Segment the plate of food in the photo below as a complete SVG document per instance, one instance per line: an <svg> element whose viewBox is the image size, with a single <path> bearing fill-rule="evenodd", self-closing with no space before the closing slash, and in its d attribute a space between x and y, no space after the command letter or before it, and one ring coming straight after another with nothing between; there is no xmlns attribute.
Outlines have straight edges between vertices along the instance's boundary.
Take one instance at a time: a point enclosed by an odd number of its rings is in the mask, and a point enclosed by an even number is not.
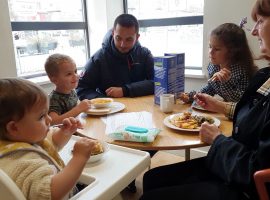
<svg viewBox="0 0 270 200"><path fill-rule="evenodd" d="M87 111L84 113L91 115L105 115L112 114L118 112L119 112L125 109L125 104L118 102L113 102L115 101L111 102L109 106L105 108L100 108L92 107Z"/></svg>
<svg viewBox="0 0 270 200"><path fill-rule="evenodd" d="M200 129L201 124L206 121L211 124L218 126L220 125L220 120L219 120L216 118L208 115L194 114L190 112L186 112L182 113L179 113L171 115L166 117L163 122L167 127L177 130L181 130L195 132L199 131Z"/></svg>

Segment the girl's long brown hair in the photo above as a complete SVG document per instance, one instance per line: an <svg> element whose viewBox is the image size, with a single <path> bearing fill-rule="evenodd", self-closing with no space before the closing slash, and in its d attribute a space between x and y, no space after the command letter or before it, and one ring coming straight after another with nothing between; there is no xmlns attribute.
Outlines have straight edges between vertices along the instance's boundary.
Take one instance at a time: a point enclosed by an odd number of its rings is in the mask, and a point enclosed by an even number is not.
<svg viewBox="0 0 270 200"><path fill-rule="evenodd" d="M216 37L219 41L223 43L228 50L229 54L227 58L229 62L230 65L234 64L238 64L245 67L246 71L250 78L255 74L257 70L257 66L254 63L253 55L249 47L248 41L244 30L237 25L233 23L225 23L220 25L212 31L210 35Z"/></svg>

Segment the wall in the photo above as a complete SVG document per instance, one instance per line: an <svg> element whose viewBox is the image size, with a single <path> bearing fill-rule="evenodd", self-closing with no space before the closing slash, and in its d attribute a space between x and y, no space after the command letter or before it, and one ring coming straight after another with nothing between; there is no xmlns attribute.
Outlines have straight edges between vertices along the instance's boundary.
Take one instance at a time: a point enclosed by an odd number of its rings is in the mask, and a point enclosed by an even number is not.
<svg viewBox="0 0 270 200"><path fill-rule="evenodd" d="M0 22L1 26L0 37L0 59L1 63L0 68L0 78L11 77L16 77L16 68L15 57L13 48L13 44L11 30L11 26L9 18L9 13L7 0L1 0L0 3L0 9L1 7L0 16Z"/></svg>
<svg viewBox="0 0 270 200"><path fill-rule="evenodd" d="M113 0L115 1L107 0L100 0L98 1L88 0L87 3L88 16L89 32L91 47L90 51L92 55L94 53L100 48L101 48L101 43L105 34L107 30L113 27L113 23L115 18L121 13L123 13L123 7L122 0Z"/></svg>

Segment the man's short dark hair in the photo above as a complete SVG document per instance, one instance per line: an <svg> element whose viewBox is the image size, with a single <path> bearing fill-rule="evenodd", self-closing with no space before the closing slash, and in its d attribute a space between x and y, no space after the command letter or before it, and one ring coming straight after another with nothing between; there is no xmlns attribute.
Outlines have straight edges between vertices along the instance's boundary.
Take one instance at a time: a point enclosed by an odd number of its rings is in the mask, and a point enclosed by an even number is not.
<svg viewBox="0 0 270 200"><path fill-rule="evenodd" d="M139 31L139 25L137 20L133 15L129 14L122 14L120 15L115 19L114 24L114 29L116 28L117 24L118 24L123 27L135 27L135 30L137 34Z"/></svg>

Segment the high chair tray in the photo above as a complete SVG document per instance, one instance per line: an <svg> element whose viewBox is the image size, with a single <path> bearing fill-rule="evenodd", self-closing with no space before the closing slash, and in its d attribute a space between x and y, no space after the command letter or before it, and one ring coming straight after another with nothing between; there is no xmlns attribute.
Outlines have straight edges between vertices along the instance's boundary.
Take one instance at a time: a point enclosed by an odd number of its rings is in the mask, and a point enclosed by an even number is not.
<svg viewBox="0 0 270 200"><path fill-rule="evenodd" d="M137 150L115 145L109 144L109 150L104 157L100 160L96 162L92 163L88 163L85 167L83 173L80 178L80 182L89 185L71 199L84 199L107 200L112 199L119 193L143 171L150 166L150 157L148 152ZM61 150L60 154L65 163L68 163L72 156L71 152L73 148L74 144L78 138L78 136L72 136L72 137L66 146Z"/></svg>

